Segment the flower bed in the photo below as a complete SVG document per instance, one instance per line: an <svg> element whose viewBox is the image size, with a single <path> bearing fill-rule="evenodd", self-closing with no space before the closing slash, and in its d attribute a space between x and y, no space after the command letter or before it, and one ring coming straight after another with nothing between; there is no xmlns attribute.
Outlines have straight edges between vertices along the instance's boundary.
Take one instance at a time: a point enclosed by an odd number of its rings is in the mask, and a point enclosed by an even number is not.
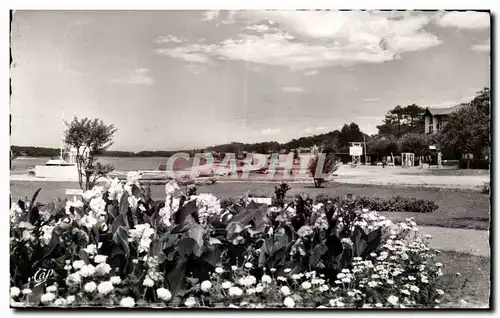
<svg viewBox="0 0 500 318"><path fill-rule="evenodd" d="M148 188L141 187L135 174L130 174L126 183L111 179L104 187L97 187L85 193L82 201L61 201L44 205L36 203L36 193L31 201L13 204L10 211L11 301L13 306L195 307L283 308L304 307L312 308L365 307L435 307L444 292L436 288L444 265L432 261L437 252L428 247L428 238L419 238L417 225L411 220L396 224L374 212L358 208L352 202L327 200L317 203L299 196L292 200L285 200L283 192L272 207L244 200L221 207L220 201L211 194L198 194L192 186L183 194L175 182L167 183L165 200L153 201Z"/></svg>

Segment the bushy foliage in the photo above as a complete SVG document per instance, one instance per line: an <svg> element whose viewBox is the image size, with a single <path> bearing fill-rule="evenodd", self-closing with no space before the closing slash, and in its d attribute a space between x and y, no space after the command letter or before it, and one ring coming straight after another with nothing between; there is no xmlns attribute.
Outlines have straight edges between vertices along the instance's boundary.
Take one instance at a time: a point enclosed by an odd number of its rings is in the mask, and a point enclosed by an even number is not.
<svg viewBox="0 0 500 318"><path fill-rule="evenodd" d="M139 174L130 173L125 184L115 179L84 193L82 201L67 201L44 205L36 204L36 196L28 203L21 201L12 205L10 213L11 295L12 306L94 306L225 307L229 306L250 307L353 307L370 306L379 307L420 306L433 307L442 292L436 289L436 282L442 273L440 265L432 263L433 252L425 242L413 234L418 230L412 220L395 224L374 212L357 208L349 201L316 203L309 197L297 196L282 207L260 204L244 199L221 208L221 202L212 194L198 194L194 187L183 193L173 180L165 186L165 200L156 201L151 198L151 191L138 183ZM41 269L52 272L40 285L32 278Z"/></svg>
<svg viewBox="0 0 500 318"><path fill-rule="evenodd" d="M352 202L356 208L368 209L372 211L387 212L411 212L430 213L440 208L432 201L399 196L395 196L389 199L385 199L377 197L369 197L363 196L355 197L351 196L345 197L338 196L334 197L328 197L330 196L320 194L316 199L317 202L323 202L330 201L337 202L341 204L345 204L348 202Z"/></svg>
<svg viewBox="0 0 500 318"><path fill-rule="evenodd" d="M323 157L317 153L311 159L308 166L308 173L312 176L314 183L314 187L321 187L325 183L331 181L332 176L335 171L340 167L340 163L333 154L325 155L323 153ZM329 176L325 177L318 174L324 174ZM320 165L320 169L318 169L318 164Z"/></svg>

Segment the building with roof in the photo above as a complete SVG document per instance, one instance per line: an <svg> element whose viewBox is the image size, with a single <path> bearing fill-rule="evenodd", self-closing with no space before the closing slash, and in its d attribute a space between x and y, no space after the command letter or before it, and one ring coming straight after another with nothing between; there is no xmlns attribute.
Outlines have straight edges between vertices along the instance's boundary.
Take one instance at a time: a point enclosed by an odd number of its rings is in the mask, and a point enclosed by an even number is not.
<svg viewBox="0 0 500 318"><path fill-rule="evenodd" d="M435 108L427 107L424 114L425 126L425 134L434 134L440 131L447 121L449 115L465 107L470 104L464 103L446 108Z"/></svg>

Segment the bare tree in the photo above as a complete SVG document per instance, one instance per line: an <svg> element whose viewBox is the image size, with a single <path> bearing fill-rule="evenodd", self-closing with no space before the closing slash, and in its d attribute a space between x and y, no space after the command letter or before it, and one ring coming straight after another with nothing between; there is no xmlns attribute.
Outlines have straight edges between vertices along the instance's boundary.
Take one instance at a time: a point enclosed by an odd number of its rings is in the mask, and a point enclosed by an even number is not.
<svg viewBox="0 0 500 318"><path fill-rule="evenodd" d="M81 119L75 117L70 123L65 122L67 128L65 132L65 143L76 149L76 160L78 172L80 188L88 190L94 186L98 178L104 176L113 170L112 165L103 165L97 161L97 156L101 154L113 144L113 137L116 130L114 125L105 125L102 120L85 118Z"/></svg>

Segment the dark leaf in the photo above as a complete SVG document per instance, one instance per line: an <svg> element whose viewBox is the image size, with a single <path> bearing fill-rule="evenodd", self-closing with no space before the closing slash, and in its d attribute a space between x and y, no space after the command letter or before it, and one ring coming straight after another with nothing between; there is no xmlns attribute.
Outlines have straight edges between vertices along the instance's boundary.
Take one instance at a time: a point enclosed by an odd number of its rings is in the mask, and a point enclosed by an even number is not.
<svg viewBox="0 0 500 318"><path fill-rule="evenodd" d="M132 195L137 198L140 198L142 194L142 193L141 189L136 185L134 183L131 187Z"/></svg>
<svg viewBox="0 0 500 318"><path fill-rule="evenodd" d="M36 268L46 259L55 251L58 246L60 242L59 240L61 235L60 229L55 227L52 233L52 236L45 253L44 256L37 261L33 262L32 267L33 269Z"/></svg>
<svg viewBox="0 0 500 318"><path fill-rule="evenodd" d="M340 239L335 234L331 234L326 240L325 244L327 248L329 253L333 256L337 256L341 254L343 250L343 246Z"/></svg>
<svg viewBox="0 0 500 318"><path fill-rule="evenodd" d="M120 226L126 226L125 222L124 221L124 216L121 214L114 219L111 225L111 233L115 234Z"/></svg>
<svg viewBox="0 0 500 318"><path fill-rule="evenodd" d="M222 252L221 251L218 247L215 247L215 248L211 250L207 250L202 256L201 258L210 265L215 268L216 267L219 262L220 264Z"/></svg>
<svg viewBox="0 0 500 318"><path fill-rule="evenodd" d="M366 244L365 248L360 255L360 257L364 258L368 256L371 253L376 250L376 248L380 245L381 241L382 233L382 229L378 228L367 235L365 239L366 240Z"/></svg>
<svg viewBox="0 0 500 318"><path fill-rule="evenodd" d="M186 273L185 268L186 270L186 266L187 260L185 259L179 259L175 267L171 271L165 272L165 277L164 284L169 290L172 294L173 297L177 296L184 287L184 280Z"/></svg>
<svg viewBox="0 0 500 318"><path fill-rule="evenodd" d="M185 224L183 225L176 225L172 228L171 232L172 234L176 234L183 233L189 230L189 224Z"/></svg>
<svg viewBox="0 0 500 318"><path fill-rule="evenodd" d="M320 243L314 247L311 253L311 255L309 259L309 265L313 267L318 263L321 258L328 250L328 249L324 243Z"/></svg>
<svg viewBox="0 0 500 318"><path fill-rule="evenodd" d="M111 216L113 220L119 215L119 211L117 211L117 208L112 204L108 204L107 210L108 214L109 215Z"/></svg>
<svg viewBox="0 0 500 318"><path fill-rule="evenodd" d="M200 257L202 253L202 248L204 244L203 237L203 227L192 220L191 222L190 220L190 227L188 231L187 230L187 235L188 237L193 239L196 243L195 248L194 246L193 252L196 256ZM189 215L187 219L186 217L186 221L187 221L193 218Z"/></svg>
<svg viewBox="0 0 500 318"><path fill-rule="evenodd" d="M128 232L126 228L122 226L119 226L117 230L113 235L113 240L116 244L122 248L125 253L126 258L128 259L130 255L130 249L128 239L129 237Z"/></svg>
<svg viewBox="0 0 500 318"><path fill-rule="evenodd" d="M194 200L190 201L181 207L178 212L175 213L175 224L185 225L184 224L184 223L188 215L190 215L196 212L197 210L196 200Z"/></svg>
<svg viewBox="0 0 500 318"><path fill-rule="evenodd" d="M119 205L120 209L120 214L125 215L127 215L129 211L129 205L128 201L129 195L127 191L124 191L123 195L121 197Z"/></svg>
<svg viewBox="0 0 500 318"><path fill-rule="evenodd" d="M356 225L353 234L354 252L355 256L361 256L362 254L365 250L367 246L366 235L364 231L361 227L357 226Z"/></svg>
<svg viewBox="0 0 500 318"><path fill-rule="evenodd" d="M79 252L79 256L81 260L85 262L85 264L90 264L90 261L86 252L81 248Z"/></svg>
<svg viewBox="0 0 500 318"><path fill-rule="evenodd" d="M196 247L196 241L192 238L187 237L182 239L178 241L178 250L179 252L182 257L187 257L193 253Z"/></svg>

